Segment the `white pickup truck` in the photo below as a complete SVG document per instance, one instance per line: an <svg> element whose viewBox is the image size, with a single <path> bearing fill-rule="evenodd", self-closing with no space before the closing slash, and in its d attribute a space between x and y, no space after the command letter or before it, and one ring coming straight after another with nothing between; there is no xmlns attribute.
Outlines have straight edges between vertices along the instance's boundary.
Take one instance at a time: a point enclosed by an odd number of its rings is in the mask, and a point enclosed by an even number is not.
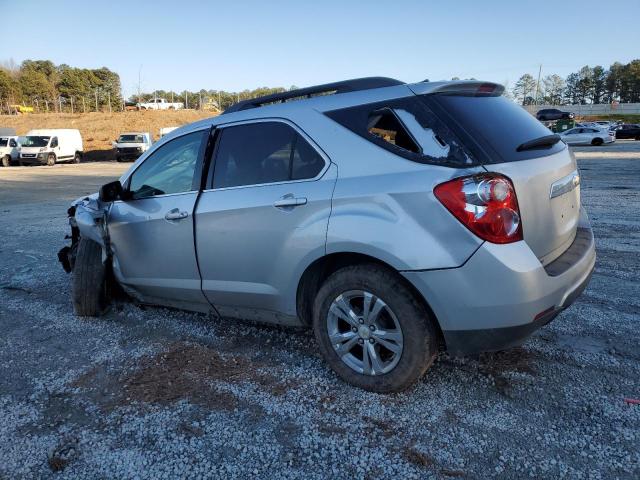
<svg viewBox="0 0 640 480"><path fill-rule="evenodd" d="M155 98L157 99L152 99L148 102L138 103L137 108L141 110L175 110L184 108L184 104L181 102L176 102L172 103L163 98Z"/></svg>

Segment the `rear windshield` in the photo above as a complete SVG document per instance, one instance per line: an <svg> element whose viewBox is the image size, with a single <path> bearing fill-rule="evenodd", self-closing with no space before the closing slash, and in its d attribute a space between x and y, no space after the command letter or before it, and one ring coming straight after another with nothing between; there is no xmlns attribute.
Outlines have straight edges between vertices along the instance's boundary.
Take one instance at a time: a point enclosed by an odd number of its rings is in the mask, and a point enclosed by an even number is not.
<svg viewBox="0 0 640 480"><path fill-rule="evenodd" d="M469 96L436 94L421 96L422 100L434 110L456 133L482 163L499 163L524 160L549 155L560 151L566 147L563 142L558 142L552 146L540 149L517 151L517 147L528 141L553 134L549 130L523 108L505 97L475 97Z"/></svg>

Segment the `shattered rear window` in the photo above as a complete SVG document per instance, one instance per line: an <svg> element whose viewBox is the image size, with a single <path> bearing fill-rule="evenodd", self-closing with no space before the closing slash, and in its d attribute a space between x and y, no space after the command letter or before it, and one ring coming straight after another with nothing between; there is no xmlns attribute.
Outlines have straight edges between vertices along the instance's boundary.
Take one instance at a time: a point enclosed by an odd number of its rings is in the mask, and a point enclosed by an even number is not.
<svg viewBox="0 0 640 480"><path fill-rule="evenodd" d="M436 164L445 166L462 167L472 166L478 164L475 159L449 127L436 116L430 108L414 96L335 110L326 113L330 118L369 141L404 158L421 163Z"/></svg>

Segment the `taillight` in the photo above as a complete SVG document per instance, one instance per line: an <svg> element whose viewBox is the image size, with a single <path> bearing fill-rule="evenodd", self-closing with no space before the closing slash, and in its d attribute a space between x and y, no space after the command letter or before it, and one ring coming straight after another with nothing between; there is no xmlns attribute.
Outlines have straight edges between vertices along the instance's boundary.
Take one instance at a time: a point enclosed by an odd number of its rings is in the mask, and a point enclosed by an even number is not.
<svg viewBox="0 0 640 480"><path fill-rule="evenodd" d="M461 222L475 234L481 238L490 242L504 244L518 241L523 239L521 220L515 190L510 180L502 175L491 173L486 173L455 179L436 186L433 193L445 207Z"/></svg>

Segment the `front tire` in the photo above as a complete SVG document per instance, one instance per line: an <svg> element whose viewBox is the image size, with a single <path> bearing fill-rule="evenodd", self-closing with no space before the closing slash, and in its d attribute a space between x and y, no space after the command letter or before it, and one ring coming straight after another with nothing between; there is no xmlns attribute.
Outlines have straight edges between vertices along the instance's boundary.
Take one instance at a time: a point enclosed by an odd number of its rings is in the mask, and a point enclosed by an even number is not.
<svg viewBox="0 0 640 480"><path fill-rule="evenodd" d="M72 274L72 295L74 314L81 316L100 316L104 311L108 302L106 274L106 269L102 259L102 248L98 243L82 237L79 242Z"/></svg>
<svg viewBox="0 0 640 480"><path fill-rule="evenodd" d="M54 166L56 163L56 159L55 154L51 153L47 155L47 165L50 166Z"/></svg>
<svg viewBox="0 0 640 480"><path fill-rule="evenodd" d="M334 273L324 282L315 300L313 327L323 357L335 372L348 383L369 391L385 393L402 391L415 383L426 371L433 362L437 352L437 339L434 321L424 307L407 287L397 273L375 264L366 264L343 268Z"/></svg>
<svg viewBox="0 0 640 480"><path fill-rule="evenodd" d="M81 156L79 152L76 152L73 159L73 163L78 164L81 162Z"/></svg>
<svg viewBox="0 0 640 480"><path fill-rule="evenodd" d="M3 167L9 167L11 164L11 157L7 155L2 157L2 162L1 162Z"/></svg>

